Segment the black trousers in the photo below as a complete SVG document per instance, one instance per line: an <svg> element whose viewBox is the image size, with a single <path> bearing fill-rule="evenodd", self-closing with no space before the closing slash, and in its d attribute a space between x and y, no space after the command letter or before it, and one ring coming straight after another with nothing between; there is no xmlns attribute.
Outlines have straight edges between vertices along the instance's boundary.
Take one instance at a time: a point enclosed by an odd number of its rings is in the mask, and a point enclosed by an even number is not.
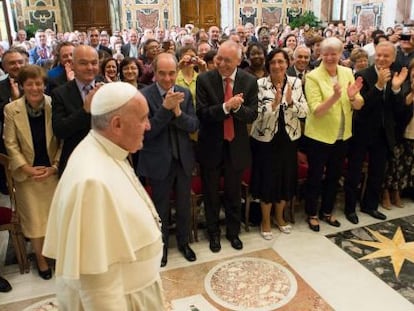
<svg viewBox="0 0 414 311"><path fill-rule="evenodd" d="M328 215L332 214L336 198L338 183L339 179L342 175L343 171L344 161L347 151L348 141L338 140L333 144L328 144L308 138L306 138L306 152L308 160L308 173L306 185L305 202L305 209L308 216L317 216L318 212L318 199L321 194L321 203L320 212Z"/></svg>
<svg viewBox="0 0 414 311"><path fill-rule="evenodd" d="M228 144L224 144L223 156L223 160L221 164L213 168L201 166L201 173L204 201L207 231L210 237L220 235L219 220L219 215L221 204L219 193L221 176L223 175L224 206L225 212L226 232L226 236L231 237L237 237L240 231L241 215L241 184L243 169L235 169L232 164L229 155Z"/></svg>
<svg viewBox="0 0 414 311"><path fill-rule="evenodd" d="M180 162L176 160L172 160L171 166L167 177L163 180L159 180L151 178L148 180L152 190L152 198L156 209L162 221L162 233L164 245L168 246L169 234L170 199L173 190L175 195L176 219L176 237L178 245L183 245L188 243L189 239L190 225L191 211L190 206L191 176L187 176Z"/></svg>
<svg viewBox="0 0 414 311"><path fill-rule="evenodd" d="M359 192L358 187L361 181L362 168L364 160L367 156L369 165L368 168L368 175L366 189L364 196L361 199L361 208L368 211L377 210L381 193L389 151L385 135L379 135L371 141L367 142L356 141L351 139L348 158L349 160L347 177L345 183L345 213L347 214L355 212Z"/></svg>

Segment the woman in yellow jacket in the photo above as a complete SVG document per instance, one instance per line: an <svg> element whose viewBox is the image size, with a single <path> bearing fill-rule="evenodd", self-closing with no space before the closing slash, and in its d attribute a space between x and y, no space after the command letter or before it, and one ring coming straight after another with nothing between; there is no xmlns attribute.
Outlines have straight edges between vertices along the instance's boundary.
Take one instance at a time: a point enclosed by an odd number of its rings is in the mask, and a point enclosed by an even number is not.
<svg viewBox="0 0 414 311"><path fill-rule="evenodd" d="M338 65L343 49L343 43L335 37L331 37L324 40L321 44L321 52L322 60L321 65L306 75L305 93L309 107L309 111L305 126L305 146L309 164L305 200L305 207L308 218L308 223L311 230L320 231L318 216L318 199L321 194L321 206L319 210L319 218L333 226L340 227L339 223L332 214L335 201L338 181L341 175L344 161L346 155L348 139L352 136L352 112L361 108L363 104L363 100L359 92L362 86L362 79L354 79L351 69Z"/></svg>

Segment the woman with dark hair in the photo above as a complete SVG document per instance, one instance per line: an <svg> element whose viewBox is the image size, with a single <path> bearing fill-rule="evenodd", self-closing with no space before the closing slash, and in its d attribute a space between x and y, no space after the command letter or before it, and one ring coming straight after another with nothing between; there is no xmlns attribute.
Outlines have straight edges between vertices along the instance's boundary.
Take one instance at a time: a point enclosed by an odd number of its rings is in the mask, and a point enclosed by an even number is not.
<svg viewBox="0 0 414 311"><path fill-rule="evenodd" d="M155 58L160 52L160 46L159 42L155 39L147 39L142 46L142 53L139 57L139 62L141 63L142 67L140 78L139 80L142 84L149 85L153 83L154 74L153 70L152 63Z"/></svg>
<svg viewBox="0 0 414 311"><path fill-rule="evenodd" d="M249 62L249 66L244 69L245 70L253 75L259 79L264 77L268 75L268 73L265 67L265 58L267 54L265 47L261 43L257 42L251 42L248 46L246 53L246 57Z"/></svg>
<svg viewBox="0 0 414 311"><path fill-rule="evenodd" d="M114 82L119 80L119 74L118 65L117 61L113 58L109 58L105 60L104 60L101 65L101 72L105 83Z"/></svg>
<svg viewBox="0 0 414 311"><path fill-rule="evenodd" d="M283 47L290 48L293 52L296 48L298 43L297 42L297 38L295 34L288 34L285 38L283 43Z"/></svg>
<svg viewBox="0 0 414 311"><path fill-rule="evenodd" d="M251 133L252 159L252 176L251 187L252 197L260 199L262 212L261 235L268 240L272 239L270 215L273 203L275 207L275 222L281 232L290 233L291 227L284 219L284 208L295 194L297 179L297 142L301 135L301 127L299 118L305 118L308 110L306 100L303 92L301 80L296 77L290 77L285 74L289 65L289 55L283 50L278 48L271 51L267 57L265 65L270 75L258 80L259 94L258 117L253 123Z"/></svg>
<svg viewBox="0 0 414 311"><path fill-rule="evenodd" d="M143 73L143 70L141 64L136 58L130 57L125 57L121 62L119 67L120 77L120 81L126 82L131 84L133 85L138 89L145 87L145 85L141 83L138 82Z"/></svg>
<svg viewBox="0 0 414 311"><path fill-rule="evenodd" d="M195 47L189 46L184 46L179 50L178 75L177 73L176 84L189 89L192 96L194 107L196 103L195 91L196 93L196 82L198 74L195 70L196 65L200 73L207 71L207 65L205 61L197 56L197 52Z"/></svg>
<svg viewBox="0 0 414 311"><path fill-rule="evenodd" d="M42 250L50 206L58 180L57 169L61 151L61 145L59 141L53 134L51 118L52 113L51 106L51 98L43 93L44 91L46 77L43 69L35 65L27 65L21 69L18 75L18 81L24 92L24 96L5 106L4 111L5 116L4 127L4 141L10 160L10 165L15 185L16 209L21 223L23 234L30 239L36 258L39 276L46 280L52 278L52 271L46 259L42 254Z"/></svg>

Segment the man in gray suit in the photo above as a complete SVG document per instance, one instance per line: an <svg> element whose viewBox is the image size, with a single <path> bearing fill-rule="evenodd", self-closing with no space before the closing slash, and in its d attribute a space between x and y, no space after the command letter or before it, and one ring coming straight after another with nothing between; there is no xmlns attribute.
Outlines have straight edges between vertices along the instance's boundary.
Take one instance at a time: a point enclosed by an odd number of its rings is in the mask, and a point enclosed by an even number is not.
<svg viewBox="0 0 414 311"><path fill-rule="evenodd" d="M176 202L176 234L178 249L188 261L196 261L196 255L188 244L190 227L190 193L192 169L194 164L193 150L189 135L198 129L198 120L195 113L191 95L188 89L175 85L177 74L177 62L174 56L168 53L160 53L153 62L156 83L143 89L142 93L147 99L150 111L149 116L151 129L145 133L144 146L139 155L138 166L138 174L147 178L152 192L152 199L162 222L162 230L164 246L161 266L167 265L169 227L170 193L174 189Z"/></svg>

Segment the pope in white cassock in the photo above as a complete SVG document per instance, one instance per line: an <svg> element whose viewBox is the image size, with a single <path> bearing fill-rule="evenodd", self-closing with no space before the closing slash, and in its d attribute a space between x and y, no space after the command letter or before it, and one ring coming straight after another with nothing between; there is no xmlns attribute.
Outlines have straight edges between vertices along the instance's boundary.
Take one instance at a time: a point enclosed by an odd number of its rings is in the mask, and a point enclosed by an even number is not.
<svg viewBox="0 0 414 311"><path fill-rule="evenodd" d="M45 256L56 259L56 291L60 310L76 311L81 310L165 310L159 271L162 252L162 242L159 218L150 198L139 182L127 159L128 153L133 153L142 148L144 132L150 129L147 102L140 92L130 84L122 82L114 82L95 89L91 106L92 130L77 147L72 154L58 184L52 203L43 250Z"/></svg>

